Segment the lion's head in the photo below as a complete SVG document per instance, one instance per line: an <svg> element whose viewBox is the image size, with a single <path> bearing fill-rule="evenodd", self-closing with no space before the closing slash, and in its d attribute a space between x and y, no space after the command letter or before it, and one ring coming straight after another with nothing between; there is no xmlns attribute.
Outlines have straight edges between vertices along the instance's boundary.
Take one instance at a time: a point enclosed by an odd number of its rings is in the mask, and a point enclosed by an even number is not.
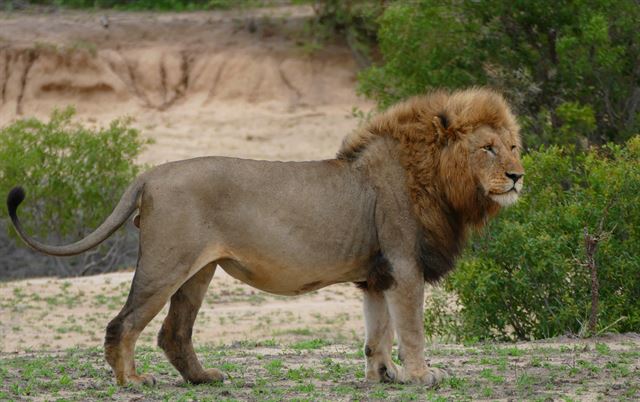
<svg viewBox="0 0 640 402"><path fill-rule="evenodd" d="M370 144L380 138L393 138L398 145L402 164L407 174L407 186L417 218L421 221L423 234L420 248L428 260L423 262L426 280L435 280L452 268L455 256L459 254L469 226L481 226L502 207L513 204L518 198L523 186L524 171L520 159L521 143L518 124L507 103L499 93L486 88L473 88L454 92L440 91L411 98L394 106L371 120L368 124L345 139L338 154L339 159L355 161L365 154Z"/></svg>
<svg viewBox="0 0 640 402"><path fill-rule="evenodd" d="M484 203L477 204L478 198L485 197L501 206L511 205L517 200L522 188L524 171L520 161L521 144L518 126L512 113L503 98L495 92L485 89L473 89L449 94L436 94L435 98L442 98L441 110L432 120L438 145L429 149L439 160L439 177L453 205L461 209L476 208ZM490 201L487 208L494 211L495 207ZM475 200L475 205L468 203Z"/></svg>
<svg viewBox="0 0 640 402"><path fill-rule="evenodd" d="M521 141L517 122L504 98L495 91L483 88L474 88L453 92L438 91L424 96L414 97L396 105L375 118L361 130L346 138L337 158L351 160L356 159L376 137L390 136L398 141L403 155L402 163L407 168L412 198L417 201L425 195L444 196L453 210L473 218L495 213L499 207L511 205L517 200L522 189L524 172L520 159Z"/></svg>

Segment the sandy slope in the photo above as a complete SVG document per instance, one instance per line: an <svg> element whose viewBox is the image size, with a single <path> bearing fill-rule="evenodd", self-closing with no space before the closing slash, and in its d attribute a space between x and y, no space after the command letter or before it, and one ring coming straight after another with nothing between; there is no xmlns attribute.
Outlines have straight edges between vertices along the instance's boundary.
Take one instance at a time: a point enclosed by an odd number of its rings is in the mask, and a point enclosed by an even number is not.
<svg viewBox="0 0 640 402"><path fill-rule="evenodd" d="M5 124L17 117L30 116L46 117L54 107L75 106L81 119L93 123L102 123L127 114L135 119L135 125L156 142L142 157L142 162L156 163L197 156L216 154L268 159L300 160L332 157L342 137L356 126L358 120L350 116L353 108L368 110L372 106L354 94L356 67L349 51L344 46L330 45L313 54L304 53L304 21L312 11L305 7L279 7L250 11L178 14L109 13L109 28L100 25L101 14L81 13L64 13L57 15L0 14L0 124Z"/></svg>

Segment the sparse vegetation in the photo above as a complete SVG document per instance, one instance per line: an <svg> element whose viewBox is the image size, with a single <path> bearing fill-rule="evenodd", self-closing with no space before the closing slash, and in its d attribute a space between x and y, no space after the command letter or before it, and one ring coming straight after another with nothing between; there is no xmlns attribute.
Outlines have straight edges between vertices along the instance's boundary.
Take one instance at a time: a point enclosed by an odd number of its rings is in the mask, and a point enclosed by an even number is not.
<svg viewBox="0 0 640 402"><path fill-rule="evenodd" d="M359 352L360 345L328 344L319 349L301 350L289 345L266 341L242 345L236 348L227 346L207 346L197 349L205 365L223 369L228 376L224 384L195 386L177 382L178 374L157 348L142 347L138 349L139 368L158 376L159 384L155 387L116 388L99 348L73 349L58 353L29 353L19 356L0 355L0 399L15 399L37 397L42 399L93 400L97 399L128 400L132 398L184 400L242 400L256 398L263 400L377 400L381 399L404 400L476 400L481 398L530 400L561 399L603 399L634 400L640 396L637 344L620 342L605 354L600 353L601 348L587 342L542 344L520 349L485 346L460 347L442 346L433 349L430 359L434 365L451 368L455 374L436 390L419 386L387 384L368 384L362 381L362 357Z"/></svg>

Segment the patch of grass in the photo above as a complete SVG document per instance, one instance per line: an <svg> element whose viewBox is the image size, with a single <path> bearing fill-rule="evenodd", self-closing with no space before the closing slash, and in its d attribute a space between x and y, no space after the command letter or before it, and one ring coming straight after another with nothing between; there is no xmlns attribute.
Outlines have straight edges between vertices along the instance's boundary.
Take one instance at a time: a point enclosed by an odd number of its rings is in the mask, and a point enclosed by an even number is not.
<svg viewBox="0 0 640 402"><path fill-rule="evenodd" d="M530 392L533 388L534 382L535 384L535 379L529 374L525 372L517 376L516 380L516 384L519 390L521 390L521 391L525 390Z"/></svg>
<svg viewBox="0 0 640 402"><path fill-rule="evenodd" d="M273 332L274 337L275 336L288 335L288 334L301 336L312 336L314 333L311 328L294 328L292 329L277 330Z"/></svg>
<svg viewBox="0 0 640 402"><path fill-rule="evenodd" d="M311 378L314 376L314 370L309 368L300 367L298 368L293 368L288 370L286 374L287 379L295 381L299 381Z"/></svg>
<svg viewBox="0 0 640 402"><path fill-rule="evenodd" d="M584 368L592 372L593 373L599 373L602 369L590 361L582 360L577 360L577 365L582 368Z"/></svg>
<svg viewBox="0 0 640 402"><path fill-rule="evenodd" d="M598 342L597 344L596 342L595 348L598 353L602 355L608 355L611 353L611 349L610 348L607 344Z"/></svg>
<svg viewBox="0 0 640 402"><path fill-rule="evenodd" d="M481 377L486 379L495 384L502 384L505 382L505 378L503 376L495 374L492 369L486 368L481 371L480 374Z"/></svg>
<svg viewBox="0 0 640 402"><path fill-rule="evenodd" d="M500 371L506 371L508 362L507 358L503 356L499 357L487 356L489 357L484 357L480 358L480 364L485 365L497 366L496 367L499 372Z"/></svg>
<svg viewBox="0 0 640 402"><path fill-rule="evenodd" d="M282 375L283 362L279 359L274 359L265 364L265 368L269 374L269 375L274 376L278 376L278 377Z"/></svg>
<svg viewBox="0 0 640 402"><path fill-rule="evenodd" d="M295 343L291 345L291 348L295 350L312 350L319 349L329 344L328 342L322 339L313 339L311 340L306 340Z"/></svg>

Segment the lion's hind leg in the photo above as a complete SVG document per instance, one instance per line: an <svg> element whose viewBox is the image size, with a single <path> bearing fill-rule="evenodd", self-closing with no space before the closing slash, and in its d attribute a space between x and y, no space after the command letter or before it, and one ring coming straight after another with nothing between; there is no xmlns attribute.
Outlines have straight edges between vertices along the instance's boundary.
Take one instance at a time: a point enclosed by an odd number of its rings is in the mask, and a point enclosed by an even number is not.
<svg viewBox="0 0 640 402"><path fill-rule="evenodd" d="M171 298L170 308L167 316L158 335L158 344L164 351L169 360L180 373L185 381L196 384L223 381L224 377L221 371L213 368L205 371L198 359L193 348L192 339L192 331L195 320L210 282L215 272L216 264L210 263L202 269L181 286Z"/></svg>
<svg viewBox="0 0 640 402"><path fill-rule="evenodd" d="M136 270L129 295L124 307L120 312L107 326L105 341L105 358L113 369L118 385L137 384L154 385L156 380L150 375L139 375L136 371L134 359L135 344L141 332L163 307L174 292L188 279L189 271L189 266L182 263L177 258L168 258L160 253L143 253ZM172 270L162 273L161 266L171 266Z"/></svg>

